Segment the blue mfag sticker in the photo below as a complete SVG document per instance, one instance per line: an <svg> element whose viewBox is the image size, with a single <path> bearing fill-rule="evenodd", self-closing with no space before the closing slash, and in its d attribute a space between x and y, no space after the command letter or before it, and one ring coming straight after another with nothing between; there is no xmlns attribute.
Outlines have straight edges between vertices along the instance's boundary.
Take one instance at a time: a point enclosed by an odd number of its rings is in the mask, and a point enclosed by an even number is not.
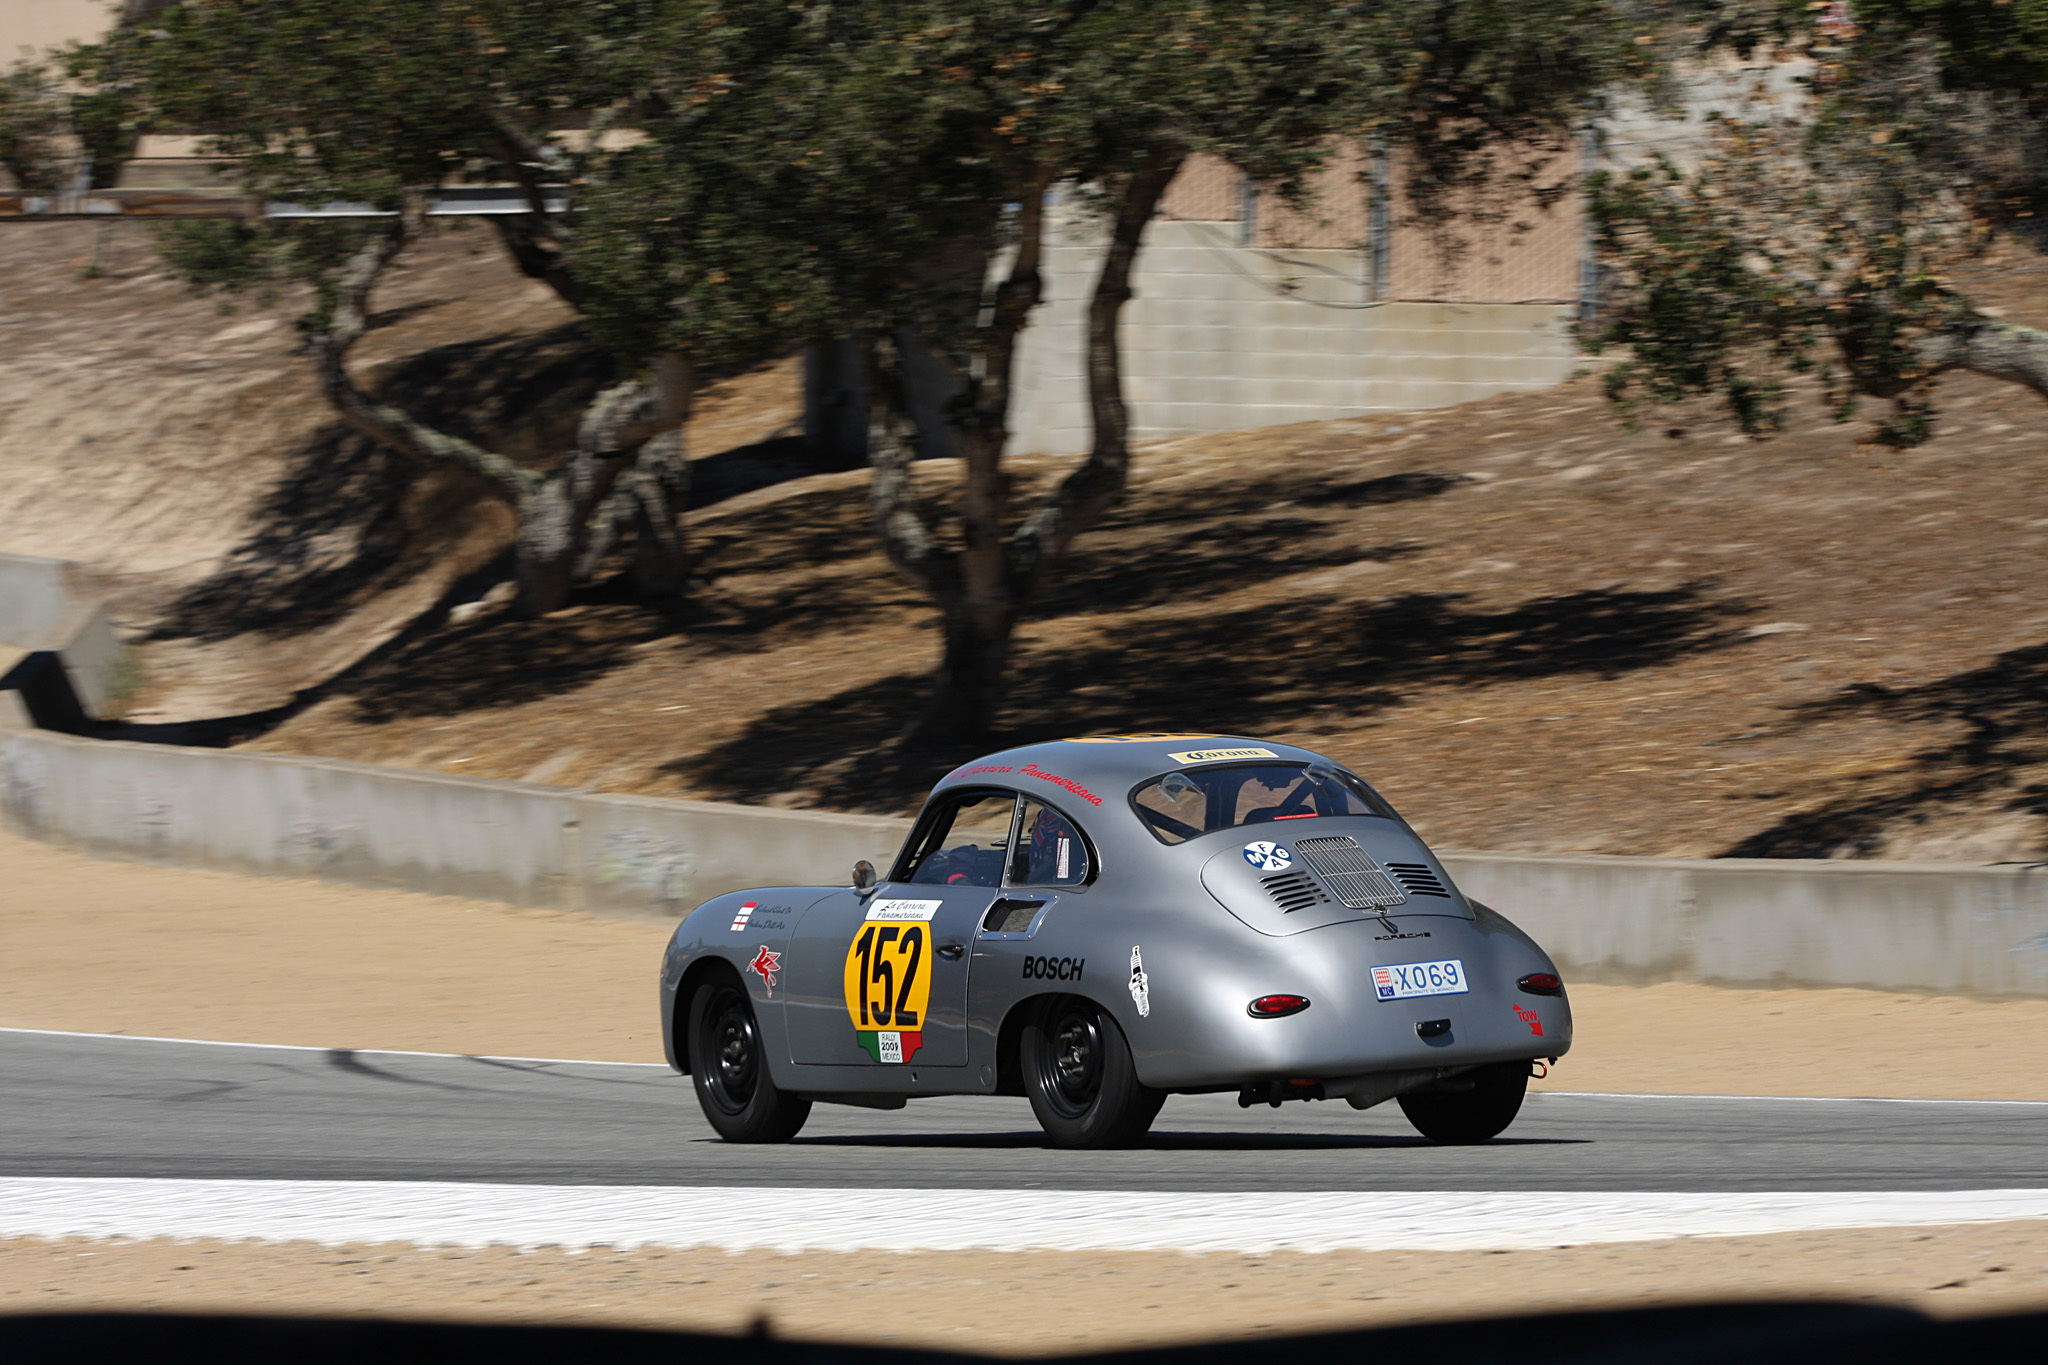
<svg viewBox="0 0 2048 1365"><path fill-rule="evenodd" d="M1292 854L1285 847L1270 841L1254 841L1244 846L1243 855L1247 863L1259 870L1269 872L1281 871L1291 867L1293 860Z"/></svg>

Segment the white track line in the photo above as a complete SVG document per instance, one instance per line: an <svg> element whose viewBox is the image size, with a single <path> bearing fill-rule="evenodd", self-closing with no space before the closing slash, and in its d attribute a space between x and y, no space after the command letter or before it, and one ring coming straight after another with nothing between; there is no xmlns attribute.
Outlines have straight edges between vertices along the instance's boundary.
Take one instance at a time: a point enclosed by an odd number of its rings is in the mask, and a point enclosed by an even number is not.
<svg viewBox="0 0 2048 1365"><path fill-rule="evenodd" d="M2000 1099L1915 1097L1751 1095L1710 1093L1694 1094L1656 1092L1580 1092L1532 1089L1527 1094L1531 1100L1543 1095L1565 1098L1691 1101L1706 1100L1752 1102L1815 1103L1831 1104L1975 1105L2048 1107L2048 1101Z"/></svg>
<svg viewBox="0 0 2048 1365"><path fill-rule="evenodd" d="M1218 1252L1527 1248L1696 1236L1737 1236L1827 1229L2048 1219L2048 1189L1878 1192L1684 1193L1436 1192L1192 1193L620 1186L553 1186L396 1182L0 1178L0 1236L212 1239L293 1241L634 1248L647 1245L776 1251L1155 1250Z"/></svg>
<svg viewBox="0 0 2048 1365"><path fill-rule="evenodd" d="M643 1063L479 1054L469 1054L373 1048L330 1047L174 1037L8 1027L0 1027L0 1033L116 1041L162 1043L231 1048L253 1048L320 1053L343 1051L361 1055L397 1056L517 1062L559 1065L650 1068L669 1071L667 1063Z"/></svg>
<svg viewBox="0 0 2048 1365"><path fill-rule="evenodd" d="M343 1048L145 1035L119 1034L0 1026L0 1033L115 1041L183 1044L208 1047L251 1048L322 1053L340 1051L372 1055L516 1062L539 1064L602 1067L629 1067L669 1071L667 1063L643 1063L369 1048ZM2004 1099L1790 1096L1719 1094L1686 1094L1655 1092L1579 1092L1556 1090L1531 1090L1530 1098L1546 1095L1564 1098L1755 1101L1816 1103L1955 1104L2048 1107L2048 1102Z"/></svg>

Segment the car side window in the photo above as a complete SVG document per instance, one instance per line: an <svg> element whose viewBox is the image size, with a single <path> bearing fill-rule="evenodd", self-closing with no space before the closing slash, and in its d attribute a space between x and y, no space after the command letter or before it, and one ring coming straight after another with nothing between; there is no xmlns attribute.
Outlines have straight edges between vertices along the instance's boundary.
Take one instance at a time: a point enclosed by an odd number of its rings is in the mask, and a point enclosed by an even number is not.
<svg viewBox="0 0 2048 1365"><path fill-rule="evenodd" d="M938 813L913 857L907 881L919 885L962 885L993 888L1001 885L1017 798L1011 793L975 793L956 799Z"/></svg>
<svg viewBox="0 0 2048 1365"><path fill-rule="evenodd" d="M1035 799L1025 799L1017 842L1011 858L1010 884L1017 886L1042 887L1082 885L1090 878L1092 867L1087 842L1076 825L1063 813Z"/></svg>

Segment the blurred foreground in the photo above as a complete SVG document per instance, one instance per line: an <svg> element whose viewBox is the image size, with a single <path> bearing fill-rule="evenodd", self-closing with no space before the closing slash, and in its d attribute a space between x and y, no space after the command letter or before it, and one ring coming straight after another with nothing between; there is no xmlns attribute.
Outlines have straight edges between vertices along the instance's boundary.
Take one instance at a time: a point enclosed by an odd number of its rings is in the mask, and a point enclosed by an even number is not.
<svg viewBox="0 0 2048 1365"><path fill-rule="evenodd" d="M123 1354L178 1361L431 1359L810 1362L880 1365L939 1350L930 1361L1170 1348L1133 1361L1457 1360L1464 1364L1615 1361L1876 1362L2030 1357L2047 1329L2039 1224L1994 1238L1975 1228L1924 1234L1934 1247L1855 1246L1847 1236L1820 1242L1657 1244L1592 1257L1530 1252L1509 1260L1440 1253L1433 1257L996 1257L987 1262L914 1255L834 1258L409 1252L380 1248L270 1248L222 1245L40 1248L0 1243L0 1283L20 1284L23 1260L104 1259L61 1294L0 1290L0 1306L19 1312L261 1312L259 1319L0 1318L0 1347L36 1360ZM2001 1259L2018 1292L1964 1293L1913 1287L1941 1256L1969 1263ZM1777 1287L1760 1278L1754 1261L1768 1255L1800 1267ZM622 1327L730 1335L669 1338L625 1334ZM2033 1309L2028 1317L1939 1320Z"/></svg>

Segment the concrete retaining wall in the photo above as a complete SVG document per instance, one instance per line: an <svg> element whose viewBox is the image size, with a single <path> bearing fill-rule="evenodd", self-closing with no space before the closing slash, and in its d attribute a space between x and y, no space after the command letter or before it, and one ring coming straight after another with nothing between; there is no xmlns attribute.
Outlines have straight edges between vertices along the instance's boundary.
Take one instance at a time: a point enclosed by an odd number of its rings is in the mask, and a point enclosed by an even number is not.
<svg viewBox="0 0 2048 1365"><path fill-rule="evenodd" d="M68 561L0 554L0 645L26 653L18 662L1 647L0 676L19 704L45 726L74 729L106 713L116 693L123 650L94 590L81 569Z"/></svg>
<svg viewBox="0 0 2048 1365"><path fill-rule="evenodd" d="M767 882L844 884L856 859L886 864L908 831L908 821L623 796L328 760L99 741L26 729L0 732L0 818L18 833L111 856L491 899L633 917L673 919L712 894ZM2048 867L1687 859L1449 853L1444 859L1461 886L1529 929L1575 981L1634 983L1670 980L1753 986L1853 986L1999 997L2048 997Z"/></svg>
<svg viewBox="0 0 2048 1365"><path fill-rule="evenodd" d="M1802 860L1696 860L1469 853L1443 856L1461 888L1527 928L1575 979L1622 983L1688 981L1735 986L1839 986L1996 996L2048 996L2048 866L1923 864Z"/></svg>
<svg viewBox="0 0 2048 1365"><path fill-rule="evenodd" d="M80 739L39 730L0 731L0 819L21 834L106 855L280 876L303 877L637 917L672 919L713 894L765 882L844 884L860 857L881 864L893 856L909 822L631 797L328 760Z"/></svg>

